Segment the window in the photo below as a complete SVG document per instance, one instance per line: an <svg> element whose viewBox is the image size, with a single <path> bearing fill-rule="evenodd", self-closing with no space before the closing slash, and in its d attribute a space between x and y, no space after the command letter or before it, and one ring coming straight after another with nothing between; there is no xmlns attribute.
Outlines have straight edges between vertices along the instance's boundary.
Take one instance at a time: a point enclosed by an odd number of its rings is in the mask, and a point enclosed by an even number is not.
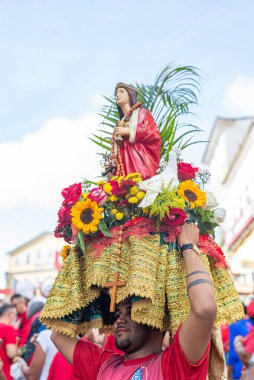
<svg viewBox="0 0 254 380"><path fill-rule="evenodd" d="M17 266L15 265L19 265L19 256L17 256L14 261L14 265Z"/></svg>
<svg viewBox="0 0 254 380"><path fill-rule="evenodd" d="M26 263L29 264L30 262L30 253L27 253L26 258Z"/></svg>

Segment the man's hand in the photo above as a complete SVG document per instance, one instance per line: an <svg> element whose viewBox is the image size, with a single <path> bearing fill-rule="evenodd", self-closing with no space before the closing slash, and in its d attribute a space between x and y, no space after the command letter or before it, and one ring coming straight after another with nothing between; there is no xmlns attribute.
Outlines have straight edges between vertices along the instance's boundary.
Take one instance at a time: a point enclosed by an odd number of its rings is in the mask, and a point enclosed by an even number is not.
<svg viewBox="0 0 254 380"><path fill-rule="evenodd" d="M195 224L191 223L190 224L186 223L185 224L181 226L181 233L178 238L178 243L180 248L182 246L185 244L191 244L189 243L197 244L199 239L199 230L197 226Z"/></svg>
<svg viewBox="0 0 254 380"><path fill-rule="evenodd" d="M115 131L116 135L125 136L129 136L130 134L130 129L127 127L115 127Z"/></svg>

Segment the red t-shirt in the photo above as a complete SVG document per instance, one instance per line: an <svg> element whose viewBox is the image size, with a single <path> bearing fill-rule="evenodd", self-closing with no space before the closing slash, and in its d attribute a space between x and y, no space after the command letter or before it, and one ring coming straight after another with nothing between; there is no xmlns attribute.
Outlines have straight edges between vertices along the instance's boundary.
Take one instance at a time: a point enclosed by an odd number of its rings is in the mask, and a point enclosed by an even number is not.
<svg viewBox="0 0 254 380"><path fill-rule="evenodd" d="M73 363L74 375L81 380L107 380L111 379L118 380L190 380L205 380L208 372L209 358L209 346L203 358L196 364L191 364L185 356L181 348L179 340L179 332L177 332L173 343L164 351L159 354L153 354L142 358L125 361L124 357L109 350L102 349L91 343L80 340L77 344L74 353Z"/></svg>
<svg viewBox="0 0 254 380"><path fill-rule="evenodd" d="M23 332L24 328L29 321L28 316L27 318L27 313L25 310L25 312L18 314L17 321L19 322L19 326L17 330L18 331L18 335L21 339L23 335Z"/></svg>
<svg viewBox="0 0 254 380"><path fill-rule="evenodd" d="M16 340L17 332L12 326L0 323L0 339L2 339L2 343L0 351L0 356L3 362L3 372L8 380L12 380L12 378L10 375L10 367L12 363L12 360L8 358L6 351L6 345L9 344L16 344Z"/></svg>
<svg viewBox="0 0 254 380"><path fill-rule="evenodd" d="M48 377L47 380L54 380L58 379L65 380L79 380L73 376L73 368L62 355L59 351L55 356L51 364Z"/></svg>

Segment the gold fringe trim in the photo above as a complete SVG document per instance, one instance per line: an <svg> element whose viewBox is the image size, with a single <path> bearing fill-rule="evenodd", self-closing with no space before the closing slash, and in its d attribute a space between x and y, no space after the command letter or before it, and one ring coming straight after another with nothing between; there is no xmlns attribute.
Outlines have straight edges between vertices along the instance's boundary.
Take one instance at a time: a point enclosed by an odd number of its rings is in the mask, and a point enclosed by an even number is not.
<svg viewBox="0 0 254 380"><path fill-rule="evenodd" d="M131 236L123 242L120 266L116 262L117 243L106 247L99 258L92 257L92 244L87 244L86 253L81 257L72 249L62 269L57 278L41 315L41 321L49 328L56 329L70 335L83 334L93 327L97 327L102 331L111 331L110 327L102 325L102 321L96 319L78 326L59 320L59 319L87 306L101 295L98 287L102 287L105 283L114 279L114 273L118 270L120 274L120 279L126 281L126 285L118 287L117 302L120 302L132 294L145 299L133 304L131 317L136 322L149 325L162 331L166 329L174 335L180 324L189 316L190 308L186 287L186 276L183 259L176 250L168 251L168 245L160 245L160 234L155 234L145 237ZM213 281L218 307L218 311L215 326L232 323L236 320L243 318L243 309L232 280L227 269L216 268L214 260L205 255L201 255L201 259L209 272ZM166 304L169 317L166 319L165 308ZM113 289L109 289L110 295Z"/></svg>

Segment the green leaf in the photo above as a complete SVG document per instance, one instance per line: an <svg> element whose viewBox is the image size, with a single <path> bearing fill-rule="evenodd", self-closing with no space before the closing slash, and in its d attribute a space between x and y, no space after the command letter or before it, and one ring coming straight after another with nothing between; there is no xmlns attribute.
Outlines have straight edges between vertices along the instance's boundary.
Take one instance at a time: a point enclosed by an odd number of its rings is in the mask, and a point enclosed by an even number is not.
<svg viewBox="0 0 254 380"><path fill-rule="evenodd" d="M84 254L86 250L85 247L84 236L82 232L80 232L82 231L78 232L78 242L81 249Z"/></svg>
<svg viewBox="0 0 254 380"><path fill-rule="evenodd" d="M100 232L101 231L103 235L107 237L111 237L112 235L109 230L105 222L103 221L101 221L98 227L99 227Z"/></svg>
<svg viewBox="0 0 254 380"><path fill-rule="evenodd" d="M177 146L182 149L184 149L191 145L201 142L194 139L201 130L194 125L183 123L182 118L193 114L192 109L197 103L198 97L201 87L201 77L197 69L191 66L176 66L170 63L161 70L151 84L136 83L138 95L138 101L142 102L144 108L149 109L152 113L160 131L162 140L161 158L167 161L171 150L173 146ZM113 96L109 97L104 96L106 105L101 108L100 113L103 119L100 125L102 128L98 129L102 136L95 135L91 140L103 149L110 151L110 143L108 137L112 134L112 130L115 126L116 122L119 118L118 110Z"/></svg>
<svg viewBox="0 0 254 380"><path fill-rule="evenodd" d="M83 178L81 179L89 184L96 185L97 185L97 182L93 181Z"/></svg>

